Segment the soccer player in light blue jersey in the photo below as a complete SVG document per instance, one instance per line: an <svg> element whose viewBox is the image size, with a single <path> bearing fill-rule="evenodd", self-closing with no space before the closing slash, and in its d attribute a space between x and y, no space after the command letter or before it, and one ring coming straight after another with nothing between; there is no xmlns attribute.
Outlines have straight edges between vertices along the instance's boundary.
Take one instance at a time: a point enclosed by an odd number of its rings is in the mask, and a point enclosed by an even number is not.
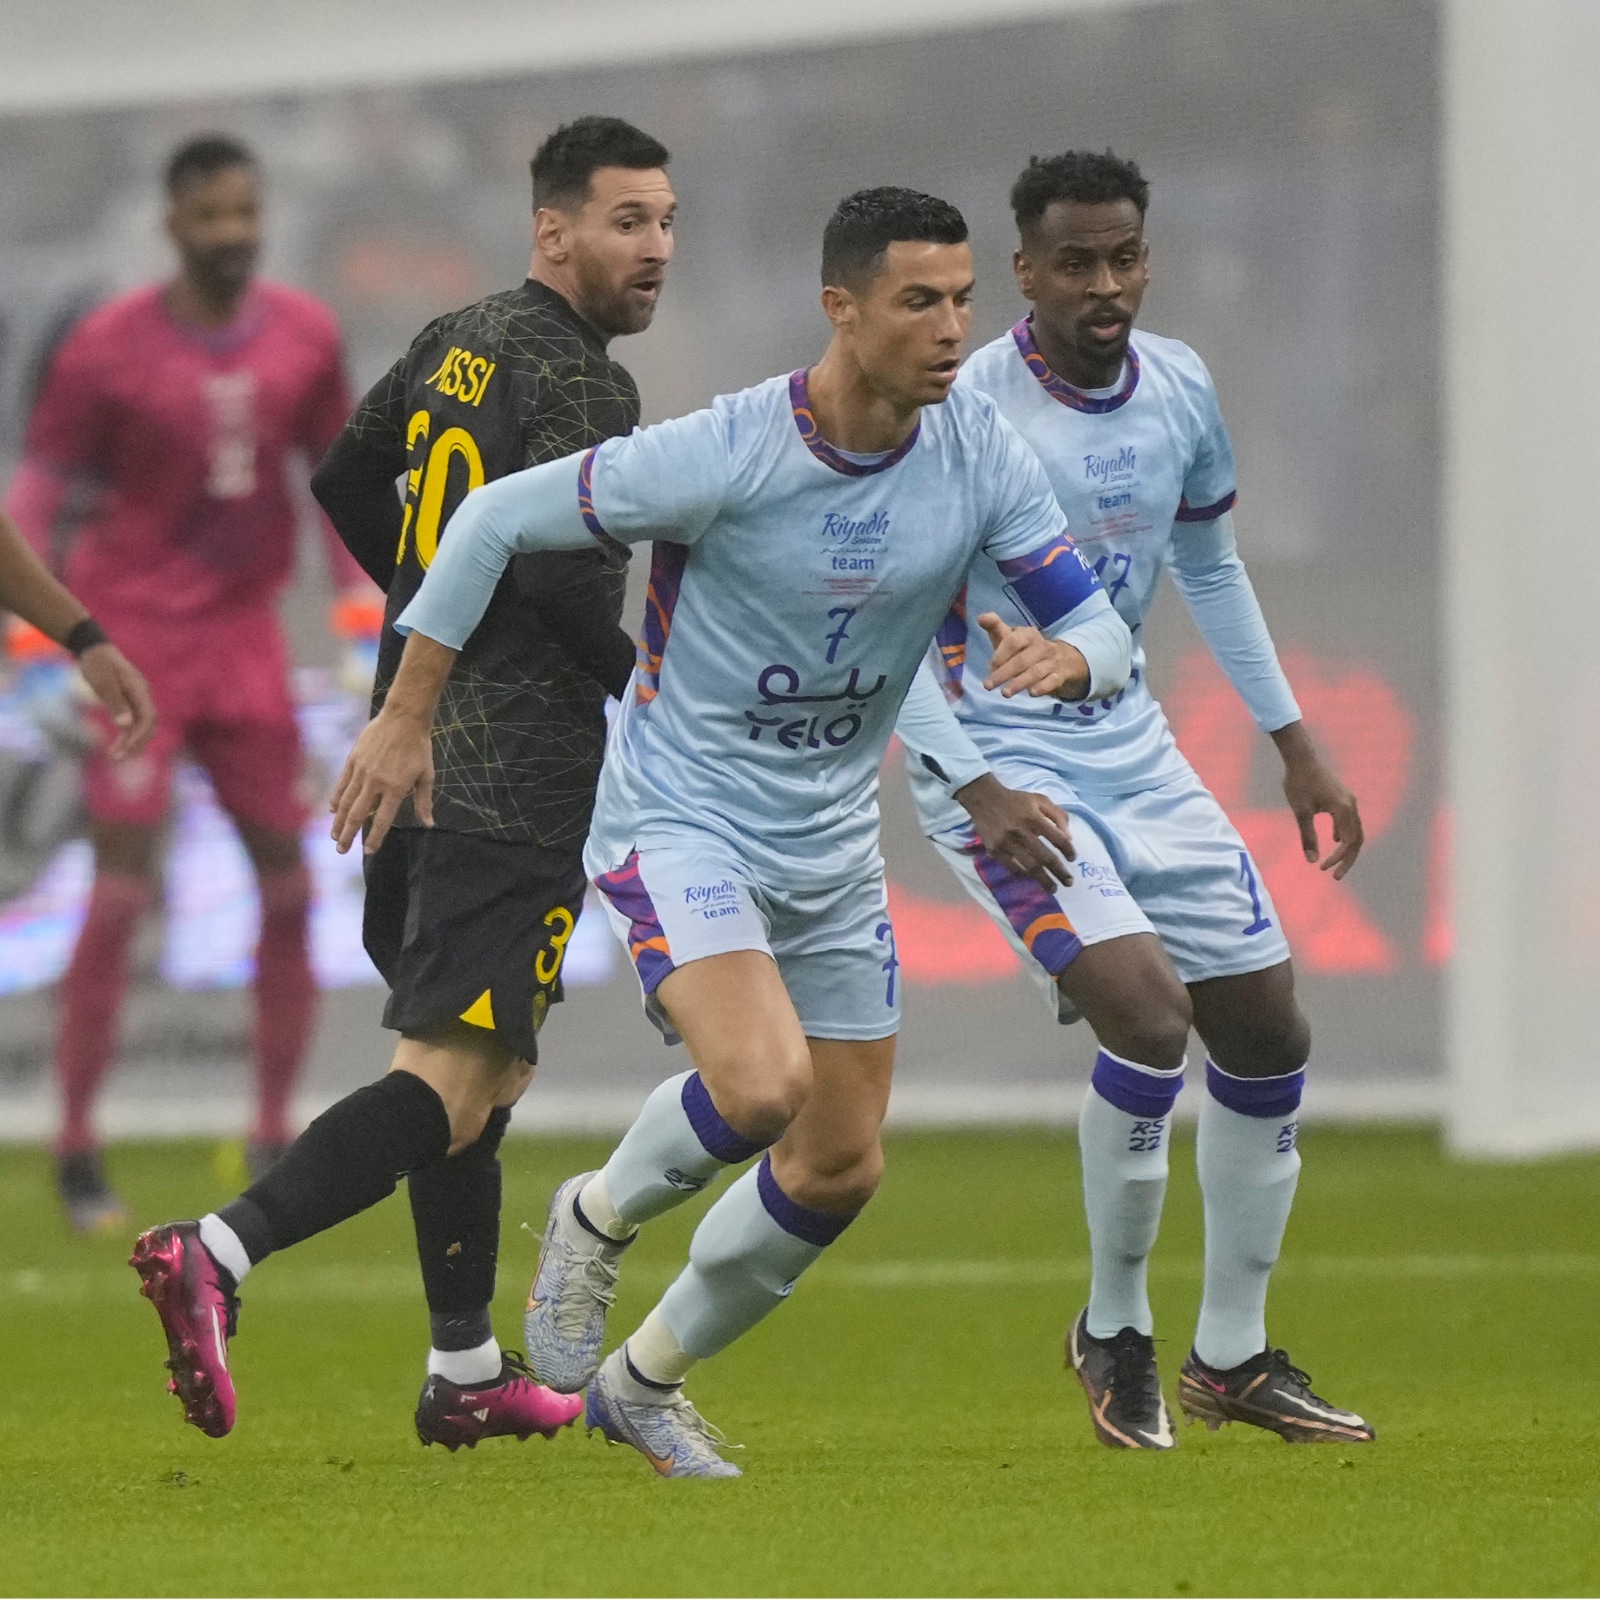
<svg viewBox="0 0 1600 1600"><path fill-rule="evenodd" d="M1157 1371L1145 1277L1166 1187L1169 1116L1182 1083L1191 1023L1208 1049L1197 1145L1206 1230L1204 1291L1197 1332L1179 1380L1179 1403L1191 1419L1250 1422L1292 1440L1369 1441L1374 1433L1358 1415L1329 1405L1265 1334L1265 1297L1297 1183L1296 1121L1310 1041L1277 913L1243 841L1180 752L1146 681L1141 648L1124 689L1074 705L993 691L987 634L966 629L969 611L1021 620L1016 586L1003 567L981 554L912 695L902 728L924 831L1019 951L1067 1021L1086 1016L1101 1046L1079 1128L1093 1267L1090 1301L1068 1333L1068 1357L1088 1395L1096 1434L1112 1447L1170 1448L1174 1441ZM1014 269L1032 314L969 359L956 390L988 395L1039 455L1078 542L1137 641L1163 569L1169 569L1209 648L1284 760L1284 787L1310 863L1318 862L1315 815L1331 814L1335 846L1319 865L1341 878L1362 848L1357 803L1312 747L1234 542L1234 458L1211 379L1199 355L1178 341L1132 330L1148 280L1147 185L1135 166L1110 154L1071 153L1030 163L1011 194L1021 238ZM1018 868L1030 824L1056 825L1068 815L1078 858L1069 883L1038 851Z"/></svg>
<svg viewBox="0 0 1600 1600"><path fill-rule="evenodd" d="M543 1382L568 1393L587 1387L589 1425L640 1450L666 1476L737 1476L680 1387L692 1364L721 1350L772 1310L869 1200L878 1181L901 986L878 846L877 773L908 686L976 555L993 560L1019 597L1014 628L994 619L989 682L1043 700L1115 695L1127 678L1131 637L1072 542L1040 464L985 394L953 385L970 314L972 261L959 211L906 189L872 189L843 200L824 232L822 301L834 334L818 365L717 400L707 409L516 475L469 494L399 627L411 633L385 706L357 743L334 800L341 849L370 817L369 852L407 795L429 816L429 727L439 689L516 552L655 541L647 615L637 666L608 748L585 861L636 967L651 1018L687 1044L694 1068L659 1086L602 1171L574 1176L555 1193L525 1323L530 1363ZM636 1333L599 1365L604 1323L622 1252L640 1225L705 1187L725 1166L763 1157L715 1202L695 1233L688 1266ZM1070 854L1066 829L1045 823L1043 833Z"/></svg>

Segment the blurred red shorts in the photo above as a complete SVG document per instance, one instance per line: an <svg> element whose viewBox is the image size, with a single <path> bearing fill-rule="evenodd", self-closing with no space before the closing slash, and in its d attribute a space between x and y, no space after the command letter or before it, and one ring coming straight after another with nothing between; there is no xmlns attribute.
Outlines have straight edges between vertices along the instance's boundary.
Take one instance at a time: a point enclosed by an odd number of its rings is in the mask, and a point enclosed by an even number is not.
<svg viewBox="0 0 1600 1600"><path fill-rule="evenodd" d="M99 821L158 826L168 813L174 764L181 751L206 771L221 806L235 821L281 832L297 832L308 815L302 786L303 752L290 691L288 654L275 611L262 607L170 623L104 618L112 639L149 680L159 719L156 732L144 751L118 763L103 754L113 732L109 718L97 705L88 713L97 743L84 765L85 796L91 816Z"/></svg>

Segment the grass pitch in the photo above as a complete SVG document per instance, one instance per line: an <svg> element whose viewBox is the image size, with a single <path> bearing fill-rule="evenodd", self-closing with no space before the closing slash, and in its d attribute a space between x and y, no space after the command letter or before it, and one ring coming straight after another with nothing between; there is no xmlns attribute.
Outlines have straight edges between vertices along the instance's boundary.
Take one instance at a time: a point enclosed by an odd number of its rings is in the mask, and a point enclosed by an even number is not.
<svg viewBox="0 0 1600 1600"><path fill-rule="evenodd" d="M1114 1454L1093 1441L1080 1393L1061 1370L1061 1334L1087 1283L1075 1143L1069 1133L899 1136L881 1196L775 1317L690 1382L698 1405L745 1446L739 1483L664 1483L634 1455L571 1431L552 1443L498 1440L456 1455L420 1448L409 1425L428 1341L403 1197L265 1265L248 1283L234 1366L241 1398L238 1428L223 1442L186 1427L163 1385L161 1335L124 1262L127 1240L74 1240L57 1217L42 1154L0 1155L0 1290L8 1388L0 1450L0 1589L9 1594L1591 1594L1600 1589L1599 1160L1512 1167L1457 1166L1422 1132L1316 1132L1305 1138L1306 1169L1272 1303L1271 1328L1327 1395L1375 1421L1375 1446L1289 1447L1255 1430L1183 1428L1172 1454ZM539 1226L554 1182L604 1155L595 1143L508 1141L499 1334L513 1344ZM1192 1328L1199 1287L1200 1232L1191 1143L1180 1141L1152 1282L1169 1395ZM115 1149L109 1165L141 1225L215 1206L232 1191L209 1146L173 1144ZM699 1204L652 1225L626 1262L614 1331L630 1329L679 1262Z"/></svg>

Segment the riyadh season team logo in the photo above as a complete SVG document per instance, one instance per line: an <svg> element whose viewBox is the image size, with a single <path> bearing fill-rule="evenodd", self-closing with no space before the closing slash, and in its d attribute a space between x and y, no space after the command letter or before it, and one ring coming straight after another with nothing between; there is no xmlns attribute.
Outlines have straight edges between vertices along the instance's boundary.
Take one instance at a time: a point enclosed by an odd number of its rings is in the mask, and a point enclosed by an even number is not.
<svg viewBox="0 0 1600 1600"><path fill-rule="evenodd" d="M1135 476L1137 469L1137 452L1133 446L1126 445L1118 451L1106 454L1088 453L1082 457L1086 481L1102 488L1127 482Z"/></svg>
<svg viewBox="0 0 1600 1600"><path fill-rule="evenodd" d="M821 531L826 555L833 570L843 572L872 572L889 531L890 517L886 510L878 509L863 517L854 519L843 513L832 512L824 515Z"/></svg>
<svg viewBox="0 0 1600 1600"><path fill-rule="evenodd" d="M684 899L686 906L697 910L702 917L709 920L738 915L740 910L738 888L730 877L712 884L687 886L684 891Z"/></svg>

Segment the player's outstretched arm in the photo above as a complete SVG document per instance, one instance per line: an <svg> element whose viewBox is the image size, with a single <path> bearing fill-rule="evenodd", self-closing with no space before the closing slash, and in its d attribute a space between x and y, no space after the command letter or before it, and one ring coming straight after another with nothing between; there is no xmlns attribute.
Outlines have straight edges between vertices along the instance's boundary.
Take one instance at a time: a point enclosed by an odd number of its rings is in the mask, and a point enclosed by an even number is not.
<svg viewBox="0 0 1600 1600"><path fill-rule="evenodd" d="M985 686L1010 698L1025 691L1034 697L1049 696L1070 702L1116 694L1126 682L1131 666L1131 636L1125 623L1097 585L1091 595L1046 632L1034 627L1013 627L991 612L977 617L994 647Z"/></svg>
<svg viewBox="0 0 1600 1600"><path fill-rule="evenodd" d="M370 822L365 849L371 855L380 848L401 805L410 797L423 826L432 826L432 725L437 701L458 652L415 632L406 642L400 663L380 711L363 730L346 761L330 802L333 819L331 833L339 853L346 853L364 826Z"/></svg>
<svg viewBox="0 0 1600 1600"><path fill-rule="evenodd" d="M944 785L965 809L985 850L1018 876L1032 878L1048 890L1056 882L1072 882L1065 863L1075 858L1066 815L1043 795L1011 790L993 776L985 759L949 705L930 664L925 660L913 681L897 722L896 732L913 757Z"/></svg>
<svg viewBox="0 0 1600 1600"><path fill-rule="evenodd" d="M107 753L116 761L136 753L148 740L156 727L156 713L145 679L95 624L84 606L50 573L9 517L0 512L0 608L11 611L75 654L84 680L107 711L117 731Z"/></svg>
<svg viewBox="0 0 1600 1600"><path fill-rule="evenodd" d="M513 556L540 551L591 548L596 540L581 514L579 477L585 455L576 454L508 475L470 493L450 519L438 552L419 590L394 624L401 633L418 632L458 652L481 620Z"/></svg>
<svg viewBox="0 0 1600 1600"><path fill-rule="evenodd" d="M1231 516L1226 513L1207 522L1180 525L1173 542L1172 571L1174 581L1211 653L1249 709L1258 726L1272 738L1284 761L1284 793L1297 822L1306 860L1317 865L1320 852L1314 820L1319 813L1331 817L1334 845L1319 866L1341 880L1359 856L1364 838L1357 800L1317 752L1282 668L1255 592L1238 552Z"/></svg>
<svg viewBox="0 0 1600 1600"><path fill-rule="evenodd" d="M445 539L419 590L394 624L408 639L382 708L358 737L331 798L332 836L343 854L366 825L368 855L379 850L402 804L412 798L419 821L432 826L432 725L435 707L457 653L479 623L510 560L520 552L589 547L594 539L581 517L578 501L580 454L507 476L469 494L449 521Z"/></svg>

